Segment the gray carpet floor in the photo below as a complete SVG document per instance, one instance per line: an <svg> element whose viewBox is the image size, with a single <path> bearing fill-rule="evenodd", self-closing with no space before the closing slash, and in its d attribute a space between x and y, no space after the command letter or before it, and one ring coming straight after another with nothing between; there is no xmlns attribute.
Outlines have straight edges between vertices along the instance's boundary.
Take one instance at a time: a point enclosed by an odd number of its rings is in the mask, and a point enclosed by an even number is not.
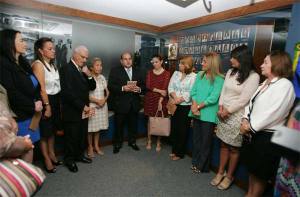
<svg viewBox="0 0 300 197"><path fill-rule="evenodd" d="M151 151L145 150L145 139L140 139L137 143L141 149L140 151L133 151L125 142L119 154L112 154L112 146L108 146L104 147L105 156L96 156L92 164L88 164L78 163L79 172L75 173L69 172L67 168L63 166L58 166L58 171L54 174L48 174L43 186L36 196L128 196L153 196L157 197L162 196L170 196L174 197L189 196L218 196L227 197L244 196L246 192L234 185L226 191L220 191L216 188L208 185L215 173L209 173L195 174L190 170L191 158L187 156L183 159L178 161L172 161L169 159L170 147L164 146L160 153L155 153L155 146Z"/></svg>

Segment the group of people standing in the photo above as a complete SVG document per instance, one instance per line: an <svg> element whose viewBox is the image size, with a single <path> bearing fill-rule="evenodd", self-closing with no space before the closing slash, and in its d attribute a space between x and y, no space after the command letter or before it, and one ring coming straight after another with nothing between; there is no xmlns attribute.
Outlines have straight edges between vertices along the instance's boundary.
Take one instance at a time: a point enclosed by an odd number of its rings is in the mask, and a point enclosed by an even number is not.
<svg viewBox="0 0 300 197"><path fill-rule="evenodd" d="M138 127L138 115L141 105L140 94L145 94L144 107L144 114L148 117L168 115L167 104L173 105L176 109L171 115L171 133L172 151L169 158L174 162L185 157L188 131L191 125L193 129L192 163L191 170L195 173L208 172L210 167L211 151L214 132L221 141L220 162L217 175L212 179L211 184L222 190L229 188L234 179L234 173L240 159L246 166L250 174L248 192L246 196L260 196L264 191L267 181L275 175L280 157L275 152L270 140L275 127L284 124L293 105L295 97L293 86L289 79L292 73L291 62L286 52L273 52L266 56L261 67L262 75L267 79L259 86L260 78L253 65L251 52L245 44L236 48L231 52L231 67L224 77L221 71L221 59L219 53L211 52L204 55L202 62L202 71L194 74L193 61L191 56L182 57L179 62L179 69L172 74L163 68L163 58L159 55L153 55L151 62L154 68L149 70L145 78L141 69L132 66L132 55L125 51L120 58L120 65L111 69L107 83L102 73L102 59L94 58L92 64L87 69L86 64L89 54L88 49L84 46L79 46L74 49L70 62L59 69L54 64L55 48L50 38L41 38L34 44L35 60L31 66L23 56L26 50L26 44L19 31L5 29L0 32L0 82L7 94L10 117L13 116L18 125L18 143L22 150L17 154L27 161L31 162L33 157L33 144L40 140L40 146L47 172L52 173L56 172L56 166L63 163L56 158L54 147L54 141L55 131L64 130L65 138L65 150L64 163L71 172L78 172L77 162L91 163L95 153L103 155L99 141L99 131L108 129L108 118L107 99L110 98L114 115L113 154L119 153L123 145L123 136L125 125L128 131L128 145L135 151L139 150L136 141ZM30 129L33 119L41 114L40 126L35 130ZM146 149L150 150L152 146L152 136L148 134ZM158 135L156 146L157 153L161 150L161 141ZM9 118L11 130L17 130L13 120Z"/></svg>
<svg viewBox="0 0 300 197"><path fill-rule="evenodd" d="M55 55L55 46L50 38L44 37L37 40L34 45L35 59L31 65L28 62L23 56L27 48L26 42L23 40L21 32L10 29L5 29L0 32L0 57L1 73L0 77L1 89L5 90L5 94L7 98L6 107L10 114L17 123L14 135L22 136L8 145L7 152L18 152L18 156L29 162L33 161L33 152L34 144L39 141L40 149L44 158L45 170L49 173L55 173L57 165L63 164L63 162L58 160L55 154L54 148L55 142L55 135L57 131L64 130L65 144L65 150L64 163L71 172L77 172L78 168L75 162L78 161L86 163L91 163L94 152L101 155L104 154L100 148L99 139L99 131L108 129L108 112L106 103L109 93L105 79L101 74L102 70L102 60L99 58L94 58L92 65L88 69L85 65L88 58L88 49L84 46L79 46L75 48L69 63L63 66L59 70L54 63ZM33 126L35 121L39 122L39 127L33 127ZM13 127L14 121L11 121L10 129ZM88 158L84 154L87 149ZM6 100L6 98L2 98L1 103ZM8 150L9 147L15 151Z"/></svg>
<svg viewBox="0 0 300 197"><path fill-rule="evenodd" d="M253 64L252 54L247 46L243 45L234 49L231 53L231 67L224 77L221 72L221 62L220 55L214 52L205 54L202 61L202 71L193 74L193 59L189 56L180 59L179 70L174 72L171 78L169 73L161 68L162 61L158 55L152 58L153 69L148 72L146 79L147 92L145 96L145 116L155 116L158 111L162 111L166 116L167 110L167 103L170 102L176 105L176 109L171 118L171 131L172 151L170 155L171 160L175 161L184 158L188 131L191 124L193 129L192 160L191 170L195 173L208 172L210 167L212 143L214 132L221 142L220 155L220 162L216 176L209 183L221 190L228 189L234 180L234 173L240 160L246 166L249 172L249 186L247 196L262 196L268 181L275 177L280 159L280 152L276 146L269 141L276 127L284 124L294 103L295 97L294 89L290 80L292 76L292 65L289 56L286 52L274 51L266 56L263 63L260 67L265 81L260 85L260 77ZM146 148L151 150L151 135L148 136ZM159 136L158 136L156 151L161 149Z"/></svg>

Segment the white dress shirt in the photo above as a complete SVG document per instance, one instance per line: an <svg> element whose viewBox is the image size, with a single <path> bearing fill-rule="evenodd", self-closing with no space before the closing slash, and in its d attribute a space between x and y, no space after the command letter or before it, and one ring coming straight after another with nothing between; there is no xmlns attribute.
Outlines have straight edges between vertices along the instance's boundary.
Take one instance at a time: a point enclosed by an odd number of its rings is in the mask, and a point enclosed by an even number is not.
<svg viewBox="0 0 300 197"><path fill-rule="evenodd" d="M130 80L132 80L132 67L126 68L125 66L124 68Z"/></svg>

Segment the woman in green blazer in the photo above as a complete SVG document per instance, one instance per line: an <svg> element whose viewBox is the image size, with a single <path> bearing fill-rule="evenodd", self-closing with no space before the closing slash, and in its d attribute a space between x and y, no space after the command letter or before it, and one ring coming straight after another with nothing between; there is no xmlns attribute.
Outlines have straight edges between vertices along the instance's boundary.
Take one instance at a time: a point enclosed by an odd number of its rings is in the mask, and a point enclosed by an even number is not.
<svg viewBox="0 0 300 197"><path fill-rule="evenodd" d="M220 72L220 68L221 64L220 55L216 53L207 53L204 57L202 61L202 71L197 74L195 82L191 91L192 103L191 110L189 116L193 118L193 140L192 161L192 165L191 169L196 173L209 171L210 159L211 146L214 128L218 120L217 116L218 106L218 102L224 81L224 77Z"/></svg>

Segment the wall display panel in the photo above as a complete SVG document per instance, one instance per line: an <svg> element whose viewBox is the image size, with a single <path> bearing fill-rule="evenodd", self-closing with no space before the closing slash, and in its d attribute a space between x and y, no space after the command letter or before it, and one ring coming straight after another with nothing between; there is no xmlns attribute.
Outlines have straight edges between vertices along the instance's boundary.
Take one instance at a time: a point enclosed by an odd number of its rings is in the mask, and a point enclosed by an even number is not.
<svg viewBox="0 0 300 197"><path fill-rule="evenodd" d="M270 49L283 49L286 43L286 31L282 31L281 28L286 29L289 19L291 16L291 8L285 8L285 9L267 12L259 14L247 16L228 21L221 22L187 29L163 34L162 37L168 40L168 44L178 43L178 57L186 55L192 55L195 62L196 70L201 70L201 60L204 54L208 52L213 51L220 53L222 58L223 72L226 72L230 66L230 53L232 49L243 44L247 45L253 53L255 62L255 66L259 69L259 67L263 61L263 58L257 55L256 50L256 46L260 48L262 47L260 45L268 44L268 46L263 46L263 49L267 49L262 53L269 53ZM271 28L271 32L263 32L265 37L257 37L257 31L263 27L265 27L259 23L267 22L271 21L273 23L267 28ZM178 59L172 62L178 64Z"/></svg>
<svg viewBox="0 0 300 197"><path fill-rule="evenodd" d="M28 14L23 13L19 11L14 11L1 7L0 12L0 18L1 16L0 24L0 30L7 28L17 30L22 32L22 35L27 44L27 50L25 56L31 62L34 58L34 45L35 41L42 37L48 37L52 39L55 45L56 55L56 65L59 67L67 62L71 55L72 45L72 23L61 20L58 19L40 15Z"/></svg>
<svg viewBox="0 0 300 197"><path fill-rule="evenodd" d="M233 25L225 28L221 28L214 30L209 28L204 31L200 31L195 34L189 34L176 37L179 47L178 53L180 57L181 56L189 55L193 56L194 61L197 72L201 69L201 63L203 55L209 52L216 52L221 54L224 65L224 70L228 70L228 64L230 57L230 52L238 46L242 45L253 46L255 34L255 26L248 25L237 27Z"/></svg>

